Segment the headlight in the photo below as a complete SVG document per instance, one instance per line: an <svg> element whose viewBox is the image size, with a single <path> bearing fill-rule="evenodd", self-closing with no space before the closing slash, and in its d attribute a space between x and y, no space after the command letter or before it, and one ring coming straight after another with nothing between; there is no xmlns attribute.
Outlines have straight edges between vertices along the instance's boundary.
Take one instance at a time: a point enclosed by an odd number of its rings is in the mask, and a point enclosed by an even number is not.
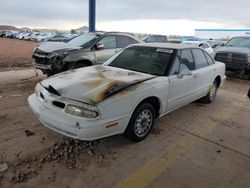
<svg viewBox="0 0 250 188"><path fill-rule="evenodd" d="M66 106L65 112L70 114L73 115L81 117L90 118L96 118L98 115L99 114L95 111L90 110L83 108L71 105L67 105L67 108Z"/></svg>

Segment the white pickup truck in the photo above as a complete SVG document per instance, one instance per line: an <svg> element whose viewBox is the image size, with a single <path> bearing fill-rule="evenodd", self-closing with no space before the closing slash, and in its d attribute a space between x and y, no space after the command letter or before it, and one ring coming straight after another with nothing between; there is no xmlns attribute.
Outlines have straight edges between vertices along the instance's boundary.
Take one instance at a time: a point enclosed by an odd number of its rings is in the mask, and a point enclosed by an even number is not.
<svg viewBox="0 0 250 188"><path fill-rule="evenodd" d="M37 84L35 89L35 93L28 98L29 105L39 120L47 127L64 135L78 139L87 140L95 140L117 134L123 134L128 138L134 141L140 141L146 138L153 126L156 117L160 117L174 110L199 99L201 102L210 103L215 99L217 90L224 82L226 78L225 73L225 64L215 61L202 49L183 44L151 43L139 44L132 45L119 52L108 60L105 64L72 70L53 76Z"/></svg>

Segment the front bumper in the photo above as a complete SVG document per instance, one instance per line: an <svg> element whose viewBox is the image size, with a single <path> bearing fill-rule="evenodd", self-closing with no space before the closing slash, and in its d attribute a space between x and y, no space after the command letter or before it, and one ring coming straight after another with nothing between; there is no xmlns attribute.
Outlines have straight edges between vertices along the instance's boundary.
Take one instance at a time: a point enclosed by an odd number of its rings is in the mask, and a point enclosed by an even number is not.
<svg viewBox="0 0 250 188"><path fill-rule="evenodd" d="M28 98L28 102L33 112L40 121L47 127L63 135L73 138L83 140L95 140L106 137L118 134L122 134L130 118L118 118L118 120L107 119L89 120L84 119L86 118L81 118L65 113L63 109L58 109L55 107L50 106L50 100L49 96L45 101L40 99L39 97L34 94ZM107 128L107 125L117 123L117 126L111 128Z"/></svg>
<svg viewBox="0 0 250 188"><path fill-rule="evenodd" d="M52 70L52 65L38 64L40 63L33 62L33 66L34 65L36 69L45 70Z"/></svg>

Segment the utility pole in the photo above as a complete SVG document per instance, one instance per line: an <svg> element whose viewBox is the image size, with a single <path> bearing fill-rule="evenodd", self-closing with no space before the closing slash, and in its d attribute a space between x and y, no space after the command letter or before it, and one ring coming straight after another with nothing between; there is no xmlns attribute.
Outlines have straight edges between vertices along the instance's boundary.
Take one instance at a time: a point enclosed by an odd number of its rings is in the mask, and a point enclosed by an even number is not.
<svg viewBox="0 0 250 188"><path fill-rule="evenodd" d="M96 0L89 0L89 32L95 32L95 28L96 16Z"/></svg>

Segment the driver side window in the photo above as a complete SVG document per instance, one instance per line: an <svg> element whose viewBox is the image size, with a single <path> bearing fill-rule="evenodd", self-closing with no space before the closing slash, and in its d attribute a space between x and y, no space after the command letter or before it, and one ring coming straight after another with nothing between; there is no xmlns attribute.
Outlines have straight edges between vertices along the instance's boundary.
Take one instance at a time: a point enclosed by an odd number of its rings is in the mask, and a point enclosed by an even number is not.
<svg viewBox="0 0 250 188"><path fill-rule="evenodd" d="M109 35L111 36L107 36L100 40L98 43L100 43L104 45L104 49L110 49L117 48L116 39L117 38L113 35Z"/></svg>

